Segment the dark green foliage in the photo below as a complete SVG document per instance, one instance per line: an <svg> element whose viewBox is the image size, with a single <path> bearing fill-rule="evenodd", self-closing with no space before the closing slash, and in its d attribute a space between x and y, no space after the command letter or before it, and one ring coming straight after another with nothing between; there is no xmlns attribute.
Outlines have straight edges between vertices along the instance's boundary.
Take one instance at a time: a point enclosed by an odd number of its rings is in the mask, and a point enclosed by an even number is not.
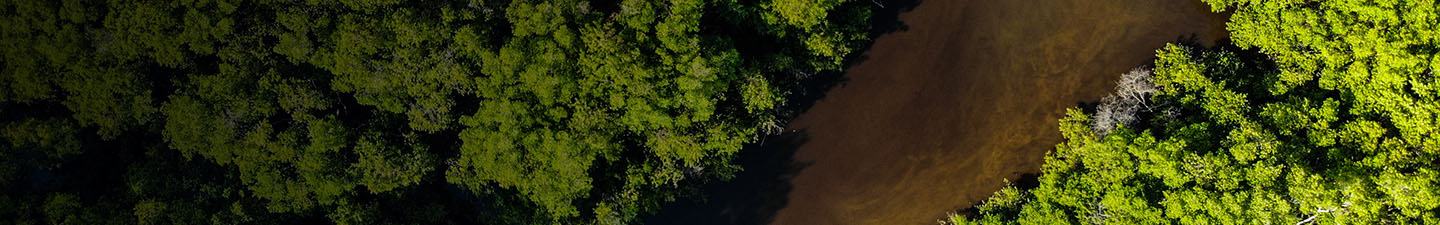
<svg viewBox="0 0 1440 225"><path fill-rule="evenodd" d="M1440 63L1435 56L1440 52L1440 15L1436 1L1225 1L1207 1L1218 10L1235 9L1228 27L1237 46L1206 49L1171 45L1158 51L1154 81L1161 91L1153 97L1157 109L1149 113L1150 120L1132 127L1119 127L1107 135L1092 133L1090 115L1072 109L1060 125L1067 140L1048 156L1037 188L1025 190L1006 188L979 207L975 221L957 215L949 219L952 223L1019 224L1429 224L1440 223L1440 126L1440 96L1433 87Z"/></svg>
<svg viewBox="0 0 1440 225"><path fill-rule="evenodd" d="M732 175L737 169L730 161L742 145L778 123L774 115L789 88L806 74L839 69L844 57L866 40L868 4L829 0L721 1L532 1L190 0L46 1L0 0L0 115L0 154L1 218L16 224L245 224L334 222L339 224L434 223L628 223L694 184Z"/></svg>

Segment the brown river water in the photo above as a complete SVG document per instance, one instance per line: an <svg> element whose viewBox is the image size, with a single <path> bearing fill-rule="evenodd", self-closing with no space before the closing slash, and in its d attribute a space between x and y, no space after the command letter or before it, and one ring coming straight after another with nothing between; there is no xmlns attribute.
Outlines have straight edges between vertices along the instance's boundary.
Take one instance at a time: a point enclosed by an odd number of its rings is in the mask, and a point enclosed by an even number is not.
<svg viewBox="0 0 1440 225"><path fill-rule="evenodd" d="M778 225L881 224L933 224L947 213L974 205L1005 185L1004 179L1015 180L1026 174L1038 173L1045 154L1061 141L1057 123L1065 109L1096 101L1110 91L1119 74L1152 61L1156 48L1192 35L1204 43L1224 37L1225 15L1214 13L1197 0L925 0L897 17L908 28L880 36L864 55L865 59L847 69L843 83L835 86L788 126L789 134L767 137L766 143L744 151L766 151L748 157L783 158L790 161L777 164L741 159L747 169L734 182L708 187L708 201L674 203L647 221L651 224L774 224Z"/></svg>

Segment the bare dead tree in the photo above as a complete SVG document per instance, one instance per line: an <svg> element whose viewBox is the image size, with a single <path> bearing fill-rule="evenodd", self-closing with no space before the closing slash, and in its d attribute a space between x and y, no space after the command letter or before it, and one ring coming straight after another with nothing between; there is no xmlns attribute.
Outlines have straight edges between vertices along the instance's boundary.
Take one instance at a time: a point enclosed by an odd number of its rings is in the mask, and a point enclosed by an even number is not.
<svg viewBox="0 0 1440 225"><path fill-rule="evenodd" d="M1155 92L1160 90L1155 86L1152 80L1153 74L1150 69L1141 67L1142 68L1136 68L1122 75L1121 78L1117 83L1115 94L1129 101L1138 103L1148 109L1147 101L1147 97Z"/></svg>
<svg viewBox="0 0 1440 225"><path fill-rule="evenodd" d="M1101 103L1097 106L1097 110L1094 119L1093 130L1099 137L1104 137L1117 126L1122 124L1129 125L1140 119L1138 115L1142 110L1149 112L1148 97L1159 90L1153 83L1151 79L1153 75L1150 69L1141 67L1123 74L1116 84L1115 92L1101 99Z"/></svg>
<svg viewBox="0 0 1440 225"><path fill-rule="evenodd" d="M1340 207L1323 208L1317 207L1314 213L1310 214L1308 217L1301 221L1296 223L1296 225L1300 225L1310 223L1315 221L1321 214L1343 212L1348 212L1348 208L1352 205L1350 201L1344 201ZM1348 199L1354 195L1347 194L1346 197Z"/></svg>
<svg viewBox="0 0 1440 225"><path fill-rule="evenodd" d="M1105 224L1108 219L1112 217L1108 212L1109 210L1100 199L1094 199L1090 205L1091 211L1085 218L1085 222L1089 224Z"/></svg>

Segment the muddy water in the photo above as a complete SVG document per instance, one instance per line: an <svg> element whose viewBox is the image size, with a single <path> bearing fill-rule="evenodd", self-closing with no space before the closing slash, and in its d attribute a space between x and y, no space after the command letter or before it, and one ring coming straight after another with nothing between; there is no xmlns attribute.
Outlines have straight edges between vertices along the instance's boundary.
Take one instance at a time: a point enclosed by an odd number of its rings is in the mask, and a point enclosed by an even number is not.
<svg viewBox="0 0 1440 225"><path fill-rule="evenodd" d="M866 54L868 59L848 69L847 82L835 88L788 127L804 133L809 139L795 151L795 160L807 165L791 178L786 204L773 215L772 224L932 224L947 212L970 206L1004 185L1002 179L1017 179L1021 174L1037 172L1045 153L1061 140L1056 124L1066 108L1097 100L1112 88L1117 75L1151 60L1157 47L1195 33L1202 42L1223 36L1224 18L1193 0L928 0L899 17L910 29L881 36Z"/></svg>

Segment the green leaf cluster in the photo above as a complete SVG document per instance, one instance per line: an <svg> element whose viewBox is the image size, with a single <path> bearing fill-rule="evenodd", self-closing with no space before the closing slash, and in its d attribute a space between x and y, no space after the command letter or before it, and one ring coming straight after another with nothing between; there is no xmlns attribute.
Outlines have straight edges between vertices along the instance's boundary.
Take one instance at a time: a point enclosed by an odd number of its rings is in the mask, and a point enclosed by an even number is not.
<svg viewBox="0 0 1440 225"><path fill-rule="evenodd" d="M401 223L627 223L698 183L731 176L738 168L730 162L741 147L775 124L788 90L811 73L839 69L845 57L867 40L869 4L838 0L713 1L697 0L547 1L239 0L0 0L0 151L1 218L14 223L223 224L327 221L342 224Z"/></svg>
<svg viewBox="0 0 1440 225"><path fill-rule="evenodd" d="M1440 144L1440 102L1433 87L1440 69L1437 3L1431 1L1226 1L1208 1L1217 11L1234 10L1228 26L1236 46L1204 48L1171 45L1157 51L1154 82L1162 90L1152 98L1158 108L1148 114L1148 122L1120 128L1103 136L1090 132L1091 116L1072 109L1060 123L1066 141L1049 154L1036 188L1024 190L1006 188L977 208L976 217L955 216L947 219L954 224L1332 224L1440 224Z"/></svg>

